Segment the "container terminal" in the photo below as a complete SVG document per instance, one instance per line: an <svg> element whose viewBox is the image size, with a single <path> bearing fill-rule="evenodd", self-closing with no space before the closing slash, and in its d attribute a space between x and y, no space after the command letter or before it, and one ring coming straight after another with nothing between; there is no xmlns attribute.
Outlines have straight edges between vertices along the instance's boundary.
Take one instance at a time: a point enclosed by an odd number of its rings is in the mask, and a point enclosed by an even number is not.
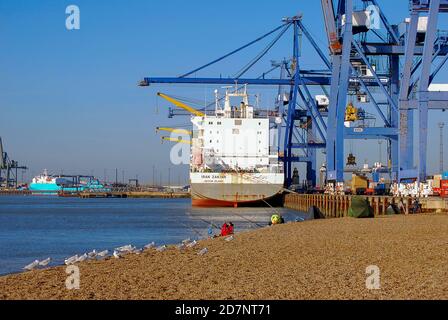
<svg viewBox="0 0 448 320"><path fill-rule="evenodd" d="M448 32L437 27L448 11L448 0L410 0L407 4L408 18L397 22L386 16L378 0L321 0L321 9L327 41L327 47L319 46L306 24L307 17L299 13L295 16L282 18L278 26L241 46L177 77L148 76L139 82L139 86L182 84L216 86L214 108L195 108L173 95L157 92L158 96L170 102L169 117L191 115L192 126L186 130L159 126L158 130L172 133L161 139L191 145L190 181L192 205L226 205L235 206L260 202L289 193L380 196L385 195L420 198L438 197L442 200L448 196L448 173L443 166L443 121L436 124L440 131L440 141L436 144L429 140L428 135L428 115L435 110L445 110L448 105L448 83L437 83L437 76L445 67L448 57ZM266 40L269 44L232 77L200 77L201 72ZM1 143L0 186L4 192L31 191L18 185L17 170L27 170L16 161L10 160ZM385 160L360 162L352 145L356 141L370 140L378 141L380 155L383 144L386 148ZM246 76L284 38L290 39L291 52L284 52L288 58L273 61L259 77ZM259 86L275 88L276 94L272 108L259 107L255 93L255 101L250 101L249 92L255 92ZM428 157L440 157L439 174L429 175L427 165ZM303 67L310 54L319 57L321 66L311 70ZM94 196L99 186L80 190ZM232 139L218 139L228 130ZM432 146L438 145L439 153L427 148L430 142ZM313 52L304 52L304 41ZM107 195L108 188L104 187L101 193ZM78 180L76 194L80 194ZM325 160L318 162L318 155ZM247 147L241 143L243 137Z"/></svg>
<svg viewBox="0 0 448 320"><path fill-rule="evenodd" d="M261 36L190 71L175 77L146 77L138 83L143 89L168 102L169 117L189 117L188 126L165 125L155 128L163 140L188 150L189 186L156 185L141 185L138 178L120 182L110 183L90 175L62 175L47 171L26 182L17 175L28 168L4 151L0 139L0 194L54 194L62 198L0 197L2 225L8 245L1 252L2 268L14 263L23 267L24 272L0 276L1 299L145 299L188 300L195 299L267 301L305 299L444 299L448 297L445 244L448 233L448 174L444 162L444 131L443 112L448 106L448 85L439 80L448 58L448 33L437 27L447 21L448 0L404 0L400 2L408 13L407 18L386 17L380 0L321 0L320 7L326 39L317 39L306 21L317 17L299 14L281 19L277 27L259 32ZM216 71L219 62L251 49L262 41L269 43L231 77L223 76L228 70L205 72L212 65ZM179 97L173 90L185 84L214 92L213 99L201 104L196 97ZM90 198L122 198L126 197L191 198L191 206L228 206L237 208L190 208L190 200L83 200ZM273 48L289 40L291 51L273 55ZM306 68L310 54L319 59L320 65ZM271 62L259 76L252 75L266 59ZM270 90L271 99L259 99L261 87ZM68 271L82 269L82 281ZM277 199L284 208L273 207ZM183 309L189 302L179 301ZM240 208L260 205L264 208ZM273 314L285 308L273 308Z"/></svg>
<svg viewBox="0 0 448 320"><path fill-rule="evenodd" d="M221 120L231 118L240 125L249 116L241 110L251 108L250 118L258 111L242 97L241 103L220 108L219 103L224 98L216 98L216 107L212 114L207 114L207 108L197 109L179 99L158 93L170 103L170 117L191 115L193 124L191 132L182 138L162 138L176 142L191 144L192 160L191 167L192 189L205 183L211 186L221 180L221 186L214 185L212 193L197 192L191 195L196 199L210 201L218 200L237 205L247 196L240 185L247 186L251 184L246 172L263 172L262 166L246 161L244 157L259 160L275 151L277 159L282 165L284 187L279 192L374 195L385 195L426 198L430 196L447 197L448 174L443 167L443 123L439 123L440 133L440 155L428 147L428 114L434 110L445 110L448 106L448 84L436 82L437 76L448 60L448 32L437 27L448 11L448 1L424 1L413 0L408 2L408 17L402 21L392 21L381 9L381 2L374 0L321 0L321 6L328 43L327 49L320 47L306 25L306 17L300 14L282 19L280 25L252 41L177 77L148 76L139 82L140 87L150 87L154 84L215 85L218 92L223 85L234 94L261 86L279 88L272 114L268 114L269 128L278 130L278 143L276 149L271 146L258 154L246 149L240 154L235 150L225 151L224 141L218 142L211 135L200 141L202 132L219 130ZM263 39L272 39L266 47L260 52L233 77L200 77L201 72L222 61L248 50ZM355 150L347 150L347 146L357 140L375 140L386 145L386 161L373 161L360 164ZM290 37L291 51L288 58L280 61L272 60L272 65L258 77L246 77L247 73L284 37ZM302 52L302 41L306 41L320 59L322 67L311 70L301 67L311 52ZM440 172L436 175L428 176L427 159L435 156L440 157ZM202 167L202 178L197 182L197 164L207 158L212 158L214 165ZM230 127L236 140L248 135ZM302 180L296 167L303 163L305 170ZM240 177L228 182L224 177L230 173ZM272 195L261 190L258 199L268 198ZM324 154L324 160L318 168L318 153ZM216 179L209 179L207 172L216 173ZM249 139L255 145L261 141L255 137ZM275 164L266 166L270 171ZM210 126L204 130L203 123ZM266 178L263 183L269 185Z"/></svg>

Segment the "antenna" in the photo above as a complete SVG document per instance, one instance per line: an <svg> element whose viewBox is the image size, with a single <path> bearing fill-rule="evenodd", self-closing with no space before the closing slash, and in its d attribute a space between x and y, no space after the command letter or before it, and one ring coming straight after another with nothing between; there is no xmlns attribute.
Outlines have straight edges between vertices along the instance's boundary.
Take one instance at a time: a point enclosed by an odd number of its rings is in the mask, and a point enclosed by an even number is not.
<svg viewBox="0 0 448 320"><path fill-rule="evenodd" d="M2 142L2 138L0 136L0 169L3 169L4 167L5 162L3 148Z"/></svg>
<svg viewBox="0 0 448 320"><path fill-rule="evenodd" d="M442 173L444 169L443 156L444 156L443 145L443 130L445 123L443 122L439 122L438 125L440 129L440 173Z"/></svg>

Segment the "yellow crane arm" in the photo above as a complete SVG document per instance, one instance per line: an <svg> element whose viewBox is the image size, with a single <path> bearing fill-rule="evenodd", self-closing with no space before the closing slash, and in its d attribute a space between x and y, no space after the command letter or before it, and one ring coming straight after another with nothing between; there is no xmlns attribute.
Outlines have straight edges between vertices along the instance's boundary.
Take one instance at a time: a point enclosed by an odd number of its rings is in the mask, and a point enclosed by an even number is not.
<svg viewBox="0 0 448 320"><path fill-rule="evenodd" d="M162 137L162 140L174 142L179 143L187 144L191 145L191 141L182 139L180 137L179 139L168 137Z"/></svg>
<svg viewBox="0 0 448 320"><path fill-rule="evenodd" d="M157 95L172 103L178 107L183 109L195 115L200 117L204 117L205 115L205 114L183 103L169 96L159 92Z"/></svg>
<svg viewBox="0 0 448 320"><path fill-rule="evenodd" d="M164 127L157 127L156 130L159 131L165 131L174 133L187 135L191 136L193 132L185 129L179 129Z"/></svg>

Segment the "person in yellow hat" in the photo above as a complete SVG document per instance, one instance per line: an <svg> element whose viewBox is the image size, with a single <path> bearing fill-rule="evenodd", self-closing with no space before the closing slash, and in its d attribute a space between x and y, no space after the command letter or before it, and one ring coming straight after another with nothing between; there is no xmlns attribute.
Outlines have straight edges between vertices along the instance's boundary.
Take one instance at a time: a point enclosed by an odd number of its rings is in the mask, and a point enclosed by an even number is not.
<svg viewBox="0 0 448 320"><path fill-rule="evenodd" d="M280 224L284 223L284 221L283 217L278 214L275 214L271 216L271 225Z"/></svg>

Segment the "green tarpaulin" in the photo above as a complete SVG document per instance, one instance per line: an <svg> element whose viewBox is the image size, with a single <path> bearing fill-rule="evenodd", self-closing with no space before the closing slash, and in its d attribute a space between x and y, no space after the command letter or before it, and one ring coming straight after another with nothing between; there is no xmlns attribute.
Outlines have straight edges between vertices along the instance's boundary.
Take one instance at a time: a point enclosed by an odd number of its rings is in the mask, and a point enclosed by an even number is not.
<svg viewBox="0 0 448 320"><path fill-rule="evenodd" d="M348 215L351 217L358 218L363 218L374 217L374 214L373 209L365 198L361 196L354 196L352 199L351 205L348 211Z"/></svg>

